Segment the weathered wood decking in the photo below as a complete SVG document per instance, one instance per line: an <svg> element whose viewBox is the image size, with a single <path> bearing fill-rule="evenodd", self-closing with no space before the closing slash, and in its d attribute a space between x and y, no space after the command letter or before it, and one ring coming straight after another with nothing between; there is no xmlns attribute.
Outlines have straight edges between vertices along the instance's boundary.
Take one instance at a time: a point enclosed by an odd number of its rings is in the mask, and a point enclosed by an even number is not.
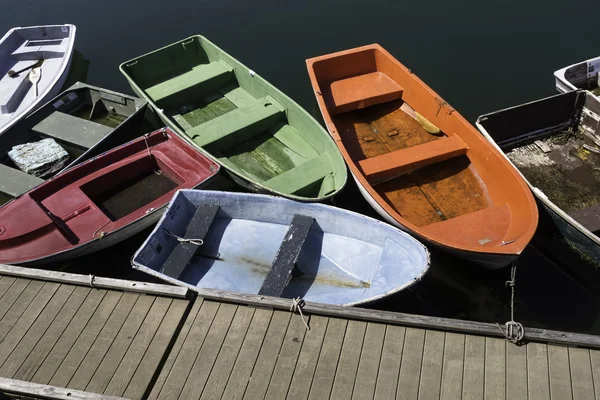
<svg viewBox="0 0 600 400"><path fill-rule="evenodd" d="M32 393L51 393L52 398L100 398L92 393L138 399L436 399L595 399L600 397L600 351L538 342L517 346L493 335L486 324L469 323L360 309L307 305L309 331L304 326L301 317L281 308L288 300L251 297L218 293L201 297L185 296L186 289L97 278L91 288L88 277L0 266L0 360L0 392L26 388ZM598 348L600 343L597 337L529 329L531 335L554 342L581 343ZM247 304L264 301L263 307ZM28 386L27 382L52 386ZM479 326L480 335L471 334Z"/></svg>

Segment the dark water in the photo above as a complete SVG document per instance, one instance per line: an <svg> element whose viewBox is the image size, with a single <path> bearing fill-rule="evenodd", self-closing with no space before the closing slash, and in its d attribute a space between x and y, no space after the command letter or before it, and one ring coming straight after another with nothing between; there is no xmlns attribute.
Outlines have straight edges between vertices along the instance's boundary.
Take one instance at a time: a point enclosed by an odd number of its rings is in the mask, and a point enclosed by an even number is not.
<svg viewBox="0 0 600 400"><path fill-rule="evenodd" d="M76 50L81 54L74 66L74 76L95 85L129 93L130 89L118 69L119 63L192 34L202 34L273 83L313 113L317 110L303 61L308 57L375 42L380 43L472 122L480 114L554 94L553 71L565 65L598 55L599 49L593 45L597 36L597 0L579 0L566 3L554 0L498 1L461 0L457 1L335 1L329 0L289 2L271 0L233 1L174 0L167 2L153 0L139 1L23 0L19 2L0 0L0 33L14 26L59 23L77 24ZM432 250L432 266L426 278L412 289L373 306L377 308L503 323L509 318L509 290L503 285L510 275L508 270L486 271L477 266ZM572 279L534 246L530 246L521 258L517 276L516 318L527 325L600 334L598 298ZM145 232L111 249L73 262L67 268L81 272L142 279L141 275L129 269L129 258L148 232ZM351 182L336 201L337 205L375 216Z"/></svg>

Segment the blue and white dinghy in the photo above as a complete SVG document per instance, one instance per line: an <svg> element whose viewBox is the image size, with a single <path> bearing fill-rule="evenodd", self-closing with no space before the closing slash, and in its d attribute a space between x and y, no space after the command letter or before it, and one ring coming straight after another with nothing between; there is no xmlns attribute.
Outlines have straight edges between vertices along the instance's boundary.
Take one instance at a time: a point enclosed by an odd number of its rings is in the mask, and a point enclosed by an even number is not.
<svg viewBox="0 0 600 400"><path fill-rule="evenodd" d="M355 305L379 299L407 288L420 279L429 268L429 254L426 248L414 238L392 226L359 214L327 205L303 203L265 195L197 190L181 190L176 193L160 222L132 259L133 267L171 283L192 288L211 289L289 298L300 297L307 301L341 305Z"/></svg>

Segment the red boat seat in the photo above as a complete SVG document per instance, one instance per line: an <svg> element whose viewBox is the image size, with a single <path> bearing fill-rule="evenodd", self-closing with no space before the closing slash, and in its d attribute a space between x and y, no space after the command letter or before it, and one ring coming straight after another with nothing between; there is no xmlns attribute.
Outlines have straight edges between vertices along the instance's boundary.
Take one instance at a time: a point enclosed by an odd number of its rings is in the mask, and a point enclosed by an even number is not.
<svg viewBox="0 0 600 400"><path fill-rule="evenodd" d="M333 115L364 108L372 105L384 103L401 98L404 89L385 74L380 72L374 72L336 81L333 82L323 90L323 95L329 112Z"/></svg>
<svg viewBox="0 0 600 400"><path fill-rule="evenodd" d="M20 200L6 205L6 210L10 212L5 213L0 224L0 243L7 240L39 232L46 226L53 225L53 221L48 216L32 198L23 196Z"/></svg>
<svg viewBox="0 0 600 400"><path fill-rule="evenodd" d="M358 163L364 174L372 184L390 179L397 176L407 173L430 164L443 161L466 153L468 147L458 136L454 135L419 145L398 150L359 161Z"/></svg>

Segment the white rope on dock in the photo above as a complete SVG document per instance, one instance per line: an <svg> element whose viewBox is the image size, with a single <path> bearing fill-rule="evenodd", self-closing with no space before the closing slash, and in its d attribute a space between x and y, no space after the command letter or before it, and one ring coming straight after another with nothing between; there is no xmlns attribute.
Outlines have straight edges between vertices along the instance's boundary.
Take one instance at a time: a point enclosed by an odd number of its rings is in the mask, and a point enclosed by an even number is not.
<svg viewBox="0 0 600 400"><path fill-rule="evenodd" d="M505 329L503 329L501 325L497 324L499 328L507 340L515 344L521 343L525 333L524 328L522 324L514 320L514 304L515 292L516 278L517 260L515 260L511 267L511 280L506 281L505 285L511 288L511 299L510 303L511 315L511 320L505 323Z"/></svg>
<svg viewBox="0 0 600 400"><path fill-rule="evenodd" d="M168 229L167 228L163 228L163 232L168 235L175 238L176 239L181 243L189 243L198 246L202 246L203 244L203 240L201 239L195 239L191 238L189 239L183 238L173 233Z"/></svg>
<svg viewBox="0 0 600 400"><path fill-rule="evenodd" d="M290 309L291 312L295 313L299 313L305 326L307 330L310 330L310 328L306 322L304 318L304 316L302 310L305 304L304 300L299 297L293 299Z"/></svg>
<svg viewBox="0 0 600 400"><path fill-rule="evenodd" d="M96 287L94 285L95 278L95 275L91 274L89 275L90 281L90 287L92 288Z"/></svg>

